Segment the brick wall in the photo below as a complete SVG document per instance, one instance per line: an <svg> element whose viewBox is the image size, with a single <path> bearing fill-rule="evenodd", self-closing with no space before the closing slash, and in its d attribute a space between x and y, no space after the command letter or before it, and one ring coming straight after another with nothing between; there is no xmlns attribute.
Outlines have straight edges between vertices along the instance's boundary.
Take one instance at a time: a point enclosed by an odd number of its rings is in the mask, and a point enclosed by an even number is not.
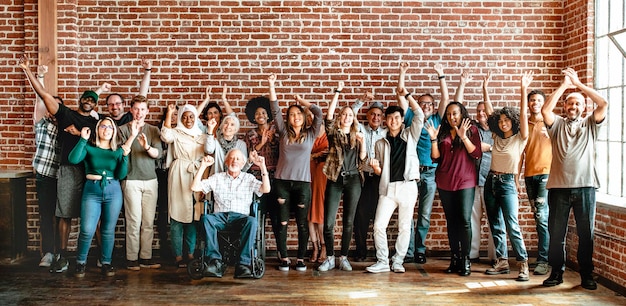
<svg viewBox="0 0 626 306"><path fill-rule="evenodd" d="M470 70L475 80L467 85L465 100L471 112L482 98L480 79L490 69L494 73L491 96L497 107L518 104L519 73L534 69L536 78L532 86L550 92L561 81L560 70L568 65L584 72L581 79L590 83L593 70L593 0L547 1L333 1L158 1L149 5L142 1L122 1L75 0L58 2L59 95L74 107L81 90L98 87L104 80L113 83L113 90L128 98L137 93L141 77L140 58L152 58L154 67L150 95L152 113L149 120L155 124L167 103L201 102L205 86L212 86L212 100L217 100L223 83L231 88L230 100L234 101L235 111L240 111L250 97L266 94L265 77L276 72L278 99L287 105L296 93L325 107L331 98L331 90L340 79L347 83L339 103L351 102L368 90L373 91L377 100L387 103L394 102L398 62L407 60L411 65L406 84L410 90L418 93L431 92L439 99L438 84L431 67L436 61L444 64L452 97L462 70ZM36 0L14 1L0 10L0 14L7 17L0 20L2 48L9 52L0 53L2 88L0 92L0 121L4 128L0 132L0 169L29 169L34 150L32 125L29 116L34 96L26 85L21 71L15 67L15 61L24 51L33 54L37 51L37 11ZM448 248L445 219L438 198L434 204L431 228L427 243L430 250L444 251ZM526 244L530 251L536 251L536 236L532 215L527 200L523 198L520 208L520 223ZM30 180L28 197L29 229L29 249L36 251L38 244L35 184ZM291 226L289 245L292 250L296 248L295 226ZM242 114L243 130L251 126ZM597 211L600 218L611 210ZM576 245L569 236L568 248ZM268 247L274 248L273 239L268 239Z"/></svg>

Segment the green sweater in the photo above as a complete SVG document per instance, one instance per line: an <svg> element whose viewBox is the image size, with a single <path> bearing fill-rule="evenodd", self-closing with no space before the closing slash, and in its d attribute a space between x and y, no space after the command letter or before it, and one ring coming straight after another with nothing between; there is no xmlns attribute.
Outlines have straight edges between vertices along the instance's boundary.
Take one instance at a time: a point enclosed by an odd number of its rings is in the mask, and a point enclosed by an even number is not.
<svg viewBox="0 0 626 306"><path fill-rule="evenodd" d="M100 175L104 178L114 178L118 180L122 180L126 177L128 170L128 157L123 155L123 150L121 147L114 151L109 149L102 149L90 144L88 145L87 140L81 137L79 141L70 153L68 159L71 164L77 164L84 161L85 173L88 174Z"/></svg>

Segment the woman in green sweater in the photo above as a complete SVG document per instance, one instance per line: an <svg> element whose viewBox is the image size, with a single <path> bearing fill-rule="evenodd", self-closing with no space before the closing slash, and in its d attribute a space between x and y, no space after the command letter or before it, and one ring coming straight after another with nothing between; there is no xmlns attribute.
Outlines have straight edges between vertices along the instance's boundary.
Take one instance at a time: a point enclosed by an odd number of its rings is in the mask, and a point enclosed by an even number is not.
<svg viewBox="0 0 626 306"><path fill-rule="evenodd" d="M124 145L118 147L117 140L117 126L111 118L107 117L98 122L96 126L96 134L92 143L88 141L91 135L91 129L85 126L81 131L81 138L71 152L68 158L71 163L76 164L83 162L85 167L86 180L84 185L81 203L80 230L78 242L75 276L84 278L87 256L98 222L101 218L101 255L100 260L102 264L101 271L103 275L111 276L115 274L114 269L111 264L114 244L115 228L123 202L120 180L126 177L128 169L128 156L132 142L137 135L139 130L135 121L131 125L131 136Z"/></svg>

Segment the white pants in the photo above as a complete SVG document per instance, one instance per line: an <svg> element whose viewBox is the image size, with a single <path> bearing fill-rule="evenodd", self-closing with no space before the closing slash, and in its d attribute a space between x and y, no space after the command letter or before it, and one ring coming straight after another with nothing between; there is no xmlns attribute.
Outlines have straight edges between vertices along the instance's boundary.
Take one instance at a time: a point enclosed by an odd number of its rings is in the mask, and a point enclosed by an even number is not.
<svg viewBox="0 0 626 306"><path fill-rule="evenodd" d="M152 180L126 180L123 185L124 203L126 226L126 254L127 260L133 261L138 260L138 256L142 259L152 259L152 246L154 234L154 224L157 200L158 198L158 182L156 178Z"/></svg>
<svg viewBox="0 0 626 306"><path fill-rule="evenodd" d="M394 261L403 262L405 256L409 245L411 232L411 226L418 193L417 184L413 181L401 181L389 183L387 190L387 194L379 196L379 199L374 222L374 239L377 261L388 262L389 250L387 236L387 228L392 215L396 208L398 208L398 235L396 239Z"/></svg>
<svg viewBox="0 0 626 306"><path fill-rule="evenodd" d="M471 221L472 237L470 254L470 258L480 258L479 254L481 243L482 224L481 221L484 211L485 213L484 187L480 186L475 186L475 194L472 211ZM488 257L491 261L496 259L495 251L495 247L490 229L487 226L488 240Z"/></svg>

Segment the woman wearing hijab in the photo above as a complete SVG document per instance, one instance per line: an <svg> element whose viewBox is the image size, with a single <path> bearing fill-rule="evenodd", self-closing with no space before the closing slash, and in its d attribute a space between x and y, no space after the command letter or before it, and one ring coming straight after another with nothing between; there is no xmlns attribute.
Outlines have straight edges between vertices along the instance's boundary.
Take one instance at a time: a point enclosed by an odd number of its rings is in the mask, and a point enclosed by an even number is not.
<svg viewBox="0 0 626 306"><path fill-rule="evenodd" d="M176 109L176 105L170 104L161 132L161 138L164 142L169 144L168 155L169 172L168 187L168 194L170 222L170 235L173 254L178 267L185 267L185 260L192 259L196 241L196 227L194 223L194 195L190 187L204 154L204 147L207 137L200 129L198 125L198 113L195 106L187 104L178 110L178 118L176 128L171 128L171 118ZM183 236L185 242L187 257L183 259Z"/></svg>

